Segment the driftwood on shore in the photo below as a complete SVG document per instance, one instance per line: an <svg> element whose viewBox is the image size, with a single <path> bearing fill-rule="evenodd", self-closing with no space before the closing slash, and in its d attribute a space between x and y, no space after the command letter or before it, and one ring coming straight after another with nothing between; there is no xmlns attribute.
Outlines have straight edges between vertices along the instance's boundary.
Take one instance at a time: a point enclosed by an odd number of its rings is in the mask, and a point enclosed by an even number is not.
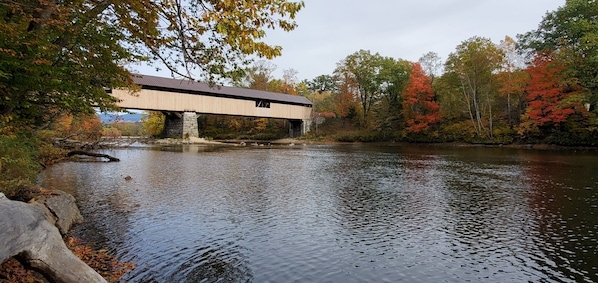
<svg viewBox="0 0 598 283"><path fill-rule="evenodd" d="M67 248L58 229L44 215L44 209L36 205L10 200L0 193L0 264L11 257L16 258L37 270L52 282L107 282L104 278L78 258Z"/></svg>
<svg viewBox="0 0 598 283"><path fill-rule="evenodd" d="M70 151L67 155L67 157L71 157L77 155L82 155L94 157L106 158L110 161L108 162L116 162L120 161L120 159L104 154L90 152L78 150L73 150L75 151Z"/></svg>
<svg viewBox="0 0 598 283"><path fill-rule="evenodd" d="M122 137L118 138L102 137L103 138L93 141L84 141L66 138L55 138L52 143L57 147L65 149L74 150L90 150L112 148L125 148L130 146L135 143L147 139L143 137Z"/></svg>

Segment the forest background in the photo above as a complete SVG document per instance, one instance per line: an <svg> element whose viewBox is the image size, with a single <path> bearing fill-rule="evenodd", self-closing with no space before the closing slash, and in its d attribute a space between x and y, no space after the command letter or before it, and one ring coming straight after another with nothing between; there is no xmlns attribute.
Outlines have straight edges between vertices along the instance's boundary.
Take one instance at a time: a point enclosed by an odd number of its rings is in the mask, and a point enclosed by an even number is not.
<svg viewBox="0 0 598 283"><path fill-rule="evenodd" d="M567 1L563 7L546 14L537 29L496 43L487 38L475 36L464 41L443 62L434 51L426 53L416 62L384 56L369 50L359 50L340 61L332 74L323 74L311 80L297 81L295 69L284 70L282 78L273 78L277 66L267 61L259 61L245 71L245 77L231 83L236 86L304 96L314 102L311 132L306 138L313 140L355 142L461 142L481 144L552 144L568 146L597 146L598 134L596 113L597 47L598 29L596 23L598 4L594 1ZM288 127L284 121L207 115L200 118L200 135L216 139L269 139L286 136Z"/></svg>
<svg viewBox="0 0 598 283"><path fill-rule="evenodd" d="M160 135L163 118L159 113L147 113L138 128L118 121L107 125L101 123L95 112L116 110L113 98L104 90L119 87L135 88L130 73L124 66L131 62L162 62L176 77L304 96L314 103L312 131L304 138L313 140L353 142L459 142L488 144L543 143L570 146L598 146L598 3L594 0L568 0L562 7L547 13L536 29L496 43L476 35L460 43L444 62L433 52L426 53L416 62L384 56L368 50L359 50L338 62L334 72L298 82L295 70L285 70L282 78L271 77L276 67L267 60L281 55L281 47L263 43L266 29L275 28L291 31L296 27L295 16L303 6L303 2L259 1L258 5L239 6L236 1L132 1L77 1L57 2L45 1L0 1L0 70L0 191L17 198L21 189L34 183L38 170L64 156L64 151L54 146L56 139L98 140L101 136L138 135ZM216 139L272 139L287 136L288 126L285 121L253 118L202 115L199 119L201 136Z"/></svg>

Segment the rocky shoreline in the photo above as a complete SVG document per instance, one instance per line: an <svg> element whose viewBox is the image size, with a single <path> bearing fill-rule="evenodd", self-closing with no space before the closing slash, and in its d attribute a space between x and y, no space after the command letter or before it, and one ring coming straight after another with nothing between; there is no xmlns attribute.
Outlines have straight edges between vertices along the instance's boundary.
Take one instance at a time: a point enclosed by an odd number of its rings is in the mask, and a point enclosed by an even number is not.
<svg viewBox="0 0 598 283"><path fill-rule="evenodd" d="M27 193L31 195L22 201L8 199L0 192L0 263L4 267L21 269L25 267L26 271L17 271L16 275L24 278L7 278L7 270L0 270L0 283L17 281L22 282L108 282L104 277L76 256L67 246L73 239L66 236L73 225L81 223L83 219L72 195L58 190L51 191L39 188L35 188ZM128 139L122 141L118 140L103 141L97 144L101 148L120 148L135 147L137 142L142 146L198 145L213 146L249 147L254 146L301 146L306 143L293 139L285 139L274 141L244 141L240 140L214 141L198 138L180 139L136 140L132 142ZM127 263L116 263L117 267L122 267L118 272L122 274L133 267ZM31 278L31 271L35 275L37 279ZM32 195L33 198L27 201Z"/></svg>
<svg viewBox="0 0 598 283"><path fill-rule="evenodd" d="M74 224L81 223L83 219L75 202L74 197L64 192L55 190L56 191L45 191L27 203L19 201L10 200L0 193L0 263L4 263L13 257L25 266L38 272L47 280L51 282L75 283L82 282L107 282L107 280L71 252L65 243L63 238Z"/></svg>
<svg viewBox="0 0 598 283"><path fill-rule="evenodd" d="M66 246L64 237L72 226L83 221L73 196L61 191L47 191L40 189L40 193L28 202L10 200L0 193L0 263L4 263L8 260L13 258L33 269L40 272L44 277L54 282L108 282L100 274L76 257ZM195 145L240 147L303 146L310 144L348 144L340 142L309 141L293 139L283 139L270 141L225 140L221 141L215 141L198 138L188 139L169 139L145 140L141 143L145 146ZM596 147L570 147L542 144L517 144L495 145L459 143L431 143L418 145L434 147L496 147L545 150L598 150ZM384 146L400 146L408 143L381 142L369 144ZM0 272L0 283L5 282L2 277Z"/></svg>

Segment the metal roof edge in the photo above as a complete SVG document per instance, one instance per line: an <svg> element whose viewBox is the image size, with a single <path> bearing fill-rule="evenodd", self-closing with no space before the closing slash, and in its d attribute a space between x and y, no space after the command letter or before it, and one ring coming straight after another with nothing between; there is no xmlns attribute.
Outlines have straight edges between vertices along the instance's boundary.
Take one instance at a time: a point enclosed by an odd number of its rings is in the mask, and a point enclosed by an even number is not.
<svg viewBox="0 0 598 283"><path fill-rule="evenodd" d="M211 93L217 96L233 97L253 100L260 99L291 104L308 105L313 107L313 102L302 96L285 94L265 91L244 88L216 85L212 87L206 83L188 80L167 78L149 75L133 74L133 82L141 86L155 87L165 89L179 90L184 92L201 93Z"/></svg>

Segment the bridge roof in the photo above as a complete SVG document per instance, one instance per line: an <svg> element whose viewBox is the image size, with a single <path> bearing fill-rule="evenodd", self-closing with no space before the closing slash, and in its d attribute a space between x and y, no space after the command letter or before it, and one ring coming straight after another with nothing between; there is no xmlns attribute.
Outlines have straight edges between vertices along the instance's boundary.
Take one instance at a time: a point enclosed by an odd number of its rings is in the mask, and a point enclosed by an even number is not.
<svg viewBox="0 0 598 283"><path fill-rule="evenodd" d="M264 100L286 104L290 104L307 106L311 106L314 104L303 96L284 94L236 87L216 86L212 87L208 84L194 81L168 78L146 75L134 75L134 82L143 88L150 89L188 93L191 94L199 94L212 96L233 98L251 100Z"/></svg>

